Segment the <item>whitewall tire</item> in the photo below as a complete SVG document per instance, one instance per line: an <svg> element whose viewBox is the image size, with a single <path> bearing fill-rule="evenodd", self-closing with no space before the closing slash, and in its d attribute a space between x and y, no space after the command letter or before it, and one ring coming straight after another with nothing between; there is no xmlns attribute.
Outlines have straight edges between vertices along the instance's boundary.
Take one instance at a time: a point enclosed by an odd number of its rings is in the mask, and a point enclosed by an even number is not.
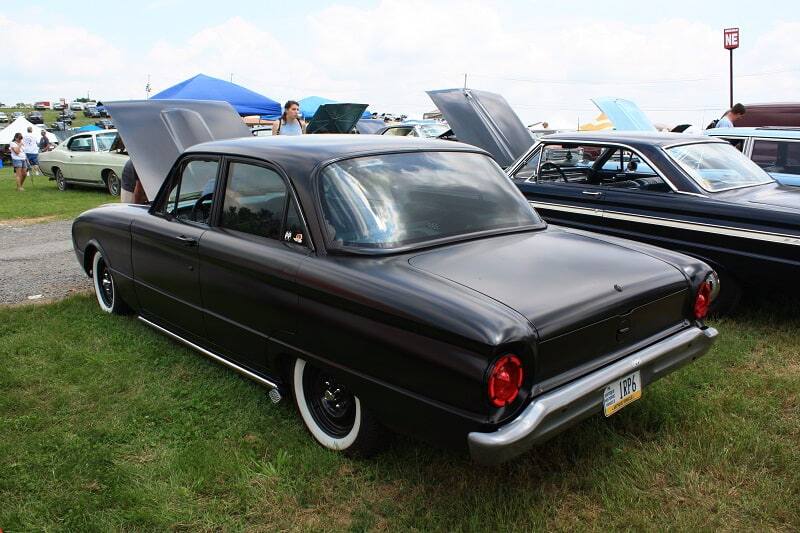
<svg viewBox="0 0 800 533"><path fill-rule="evenodd" d="M101 252L99 250L94 253L92 264L92 274L93 282L96 298L101 309L106 313L121 314L127 314L128 308L118 295L112 274Z"/></svg>

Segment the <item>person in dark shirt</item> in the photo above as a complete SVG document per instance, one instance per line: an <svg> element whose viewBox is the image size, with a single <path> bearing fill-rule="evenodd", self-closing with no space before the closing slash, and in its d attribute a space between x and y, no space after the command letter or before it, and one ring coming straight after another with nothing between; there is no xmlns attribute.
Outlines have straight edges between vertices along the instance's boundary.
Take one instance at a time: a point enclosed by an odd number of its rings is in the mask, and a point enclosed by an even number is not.
<svg viewBox="0 0 800 533"><path fill-rule="evenodd" d="M148 200L135 169L131 160L129 159L123 168L121 178L121 190L120 199L122 203L147 204Z"/></svg>

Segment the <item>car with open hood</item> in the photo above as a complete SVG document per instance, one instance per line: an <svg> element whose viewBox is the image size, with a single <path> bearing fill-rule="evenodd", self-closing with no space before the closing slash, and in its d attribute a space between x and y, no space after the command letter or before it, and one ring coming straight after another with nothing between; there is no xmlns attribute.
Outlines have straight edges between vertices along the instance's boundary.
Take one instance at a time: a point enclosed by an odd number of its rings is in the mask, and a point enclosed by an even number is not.
<svg viewBox="0 0 800 533"><path fill-rule="evenodd" d="M72 135L51 151L44 152L39 155L39 165L43 173L56 181L59 190L63 191L74 186L105 188L112 196L120 195L122 170L128 159L128 155L115 147L118 135L117 130L95 130Z"/></svg>
<svg viewBox="0 0 800 533"><path fill-rule="evenodd" d="M355 455L374 452L388 428L464 448L479 462L494 463L510 459L586 416L604 411L608 417L639 397L655 380L706 353L718 333L702 320L719 287L713 270L697 259L638 243L547 225L485 151L458 142L365 135L252 136L231 106L221 102L151 100L108 104L152 204L102 206L77 216L71 231L78 262L93 281L99 307L107 313L135 312L143 323L266 386L274 402L291 393L304 425L320 445Z"/></svg>
<svg viewBox="0 0 800 533"><path fill-rule="evenodd" d="M710 264L721 276L721 295L714 309L723 314L736 306L744 288L760 290L768 286L784 291L797 291L800 268L800 188L781 185L729 143L720 138L673 133L660 133L647 126L647 119L630 102L611 98L596 102L611 118L638 131L577 132L548 135L524 149L506 141L516 135L519 118L498 94L491 97L492 106L474 105L476 91L447 90L447 101L439 107L459 138L463 137L459 128L480 133L469 138L477 146L520 156L506 168L508 175L542 216L552 223L648 243L694 256ZM482 101L490 100L485 93L478 93Z"/></svg>

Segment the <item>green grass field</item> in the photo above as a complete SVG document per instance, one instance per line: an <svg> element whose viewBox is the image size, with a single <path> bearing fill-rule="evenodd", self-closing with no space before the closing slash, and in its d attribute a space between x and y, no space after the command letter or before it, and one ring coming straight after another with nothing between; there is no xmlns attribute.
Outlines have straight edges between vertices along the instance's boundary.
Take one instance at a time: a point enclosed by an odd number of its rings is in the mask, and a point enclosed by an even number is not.
<svg viewBox="0 0 800 533"><path fill-rule="evenodd" d="M76 116L72 123L72 127L80 127L89 124L93 124L100 119L96 118L83 117L83 111L73 111ZM57 120L60 111L46 110L42 110L44 122L45 126L48 126ZM29 108L23 109L5 107L0 109L0 111L5 112L9 118L9 122L12 122L11 115L14 112L22 112L27 116L33 110ZM0 124L0 129L4 128L8 124Z"/></svg>
<svg viewBox="0 0 800 533"><path fill-rule="evenodd" d="M86 210L102 204L120 200L110 195L103 189L81 188L74 187L64 191L59 191L54 181L49 181L47 176L35 176L26 178L23 192L17 192L13 169L5 165L0 171L0 221L27 219L35 219L43 221L59 219L69 219Z"/></svg>
<svg viewBox="0 0 800 533"><path fill-rule="evenodd" d="M387 452L370 461L351 461L319 448L305 432L288 401L274 407L262 388L172 342L131 318L111 317L100 312L91 296L83 295L52 304L0 309L0 526L4 531L275 530L322 531L404 530L441 531L580 530L695 530L797 531L800 527L800 310L796 302L774 306L747 302L742 316L715 322L722 335L711 354L645 390L643 398L608 420L597 415L509 464L487 469L470 463L463 455L399 436Z"/></svg>

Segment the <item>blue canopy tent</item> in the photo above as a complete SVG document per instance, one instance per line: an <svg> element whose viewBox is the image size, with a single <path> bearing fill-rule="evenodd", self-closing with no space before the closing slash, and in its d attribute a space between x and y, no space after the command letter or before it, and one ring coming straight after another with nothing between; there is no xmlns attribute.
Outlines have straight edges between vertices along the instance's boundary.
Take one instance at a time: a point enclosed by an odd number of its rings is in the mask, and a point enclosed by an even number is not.
<svg viewBox="0 0 800 533"><path fill-rule="evenodd" d="M280 104L264 96L236 84L201 74L193 77L164 90L151 97L153 99L213 100L229 102L241 116L254 115L270 116L272 117L280 115L282 110Z"/></svg>
<svg viewBox="0 0 800 533"><path fill-rule="evenodd" d="M300 105L300 111L301 115L304 120L309 120L313 117L320 106L324 104L329 104L340 103L333 100L317 96L310 96L297 101ZM371 113L365 110L362 115L362 118L370 118L372 117Z"/></svg>
<svg viewBox="0 0 800 533"><path fill-rule="evenodd" d="M87 132L99 130L103 129L95 125L86 125L73 130L76 132Z"/></svg>

